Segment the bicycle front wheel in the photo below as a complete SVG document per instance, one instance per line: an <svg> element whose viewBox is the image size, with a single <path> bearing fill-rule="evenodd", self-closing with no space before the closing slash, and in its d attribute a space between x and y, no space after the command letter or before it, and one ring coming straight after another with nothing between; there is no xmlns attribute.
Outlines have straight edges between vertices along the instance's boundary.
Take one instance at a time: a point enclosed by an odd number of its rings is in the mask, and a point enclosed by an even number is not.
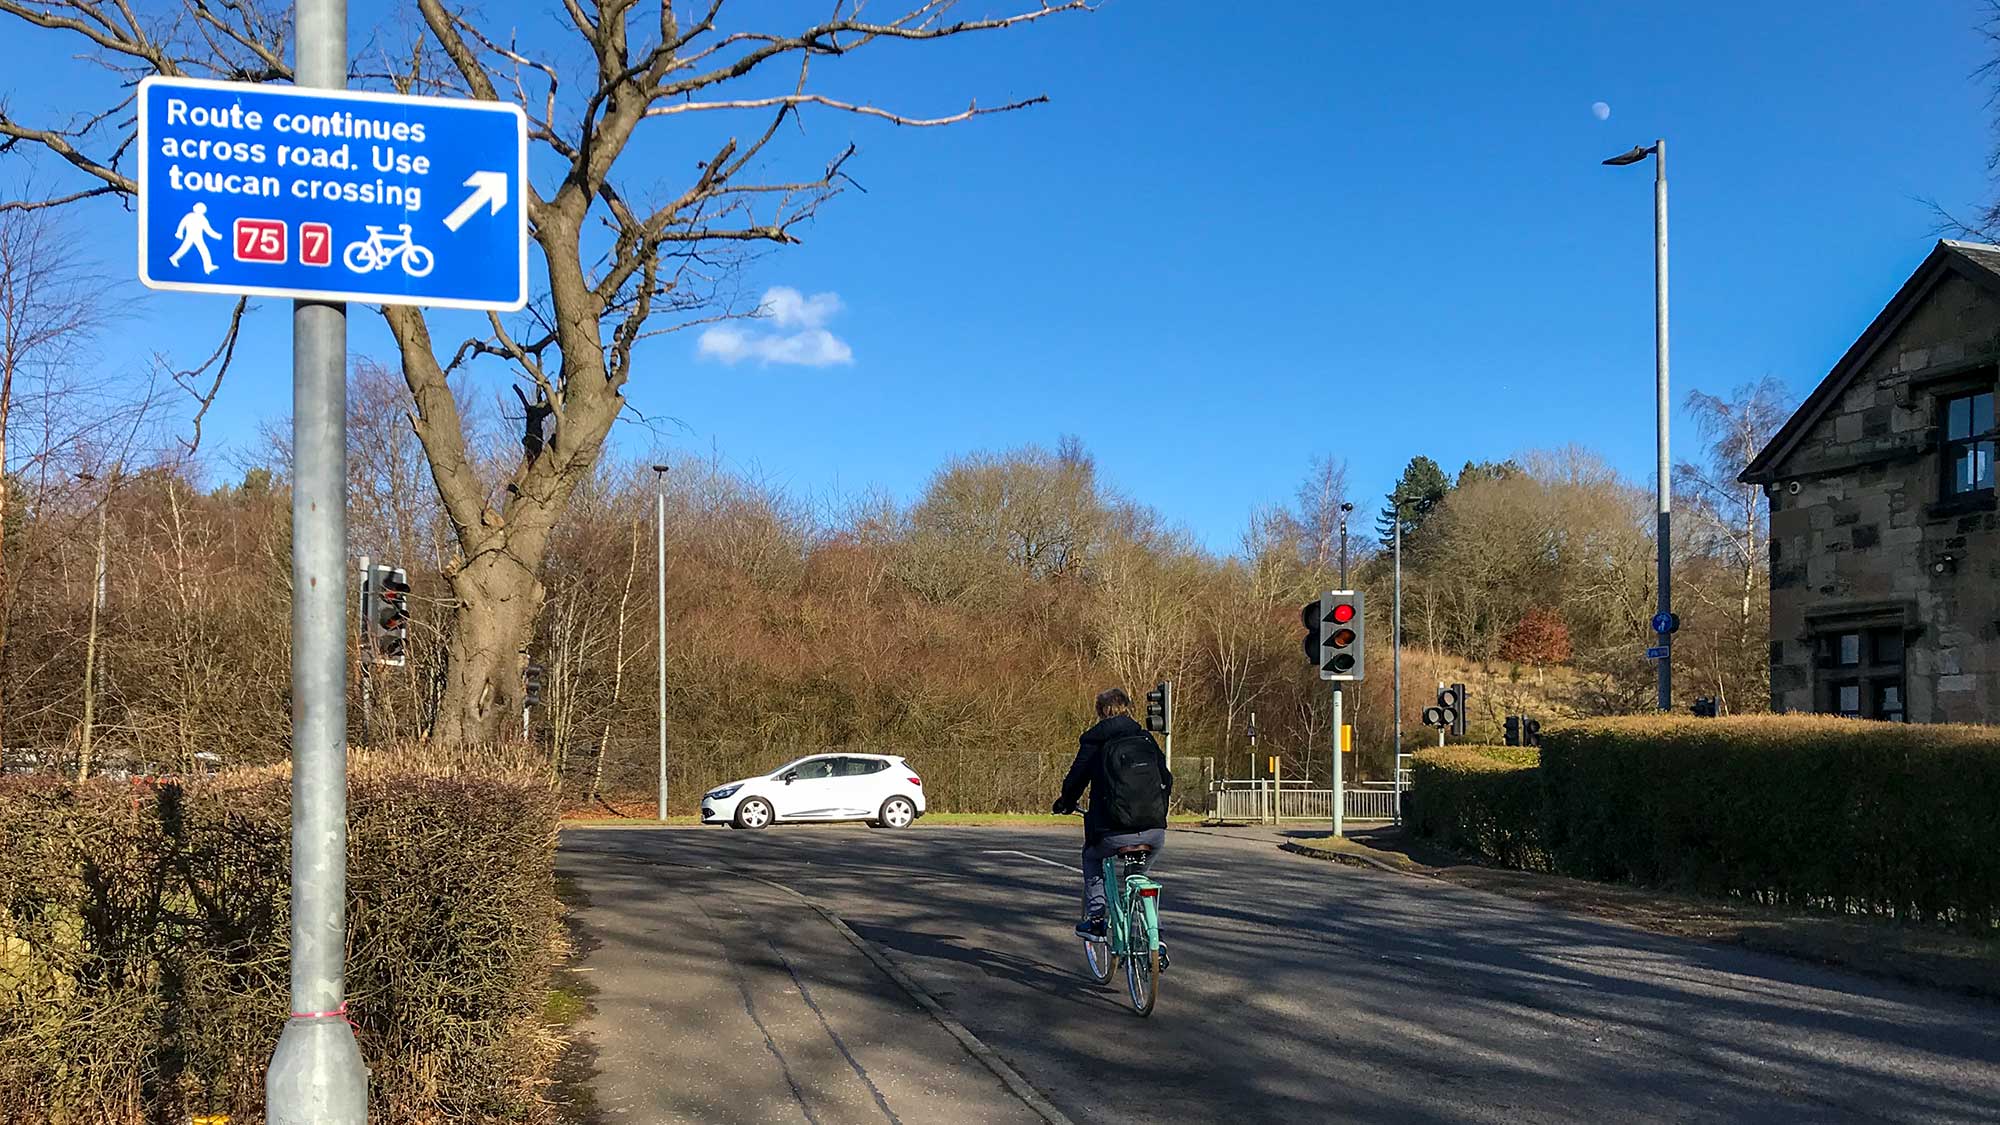
<svg viewBox="0 0 2000 1125"><path fill-rule="evenodd" d="M431 272L435 264L434 256L430 249L411 243L404 252L402 259L402 267L408 276L415 278L422 278Z"/></svg>
<svg viewBox="0 0 2000 1125"><path fill-rule="evenodd" d="M1087 940L1083 942L1086 967L1093 980L1100 986L1108 984L1115 970L1117 960L1112 953L1109 941L1095 941Z"/></svg>
<svg viewBox="0 0 2000 1125"><path fill-rule="evenodd" d="M1128 912L1128 954L1124 960L1129 998L1135 1012L1141 1016L1150 1016L1155 1004L1159 977L1157 948L1144 904L1135 897Z"/></svg>

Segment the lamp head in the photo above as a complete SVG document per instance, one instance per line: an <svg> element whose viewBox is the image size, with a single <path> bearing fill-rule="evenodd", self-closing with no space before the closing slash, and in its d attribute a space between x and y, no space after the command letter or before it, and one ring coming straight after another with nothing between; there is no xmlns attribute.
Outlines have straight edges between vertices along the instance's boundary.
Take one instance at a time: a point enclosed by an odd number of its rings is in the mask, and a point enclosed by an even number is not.
<svg viewBox="0 0 2000 1125"><path fill-rule="evenodd" d="M1604 160L1602 164L1609 166L1624 166L1639 163L1655 151L1654 146L1636 146L1629 151Z"/></svg>

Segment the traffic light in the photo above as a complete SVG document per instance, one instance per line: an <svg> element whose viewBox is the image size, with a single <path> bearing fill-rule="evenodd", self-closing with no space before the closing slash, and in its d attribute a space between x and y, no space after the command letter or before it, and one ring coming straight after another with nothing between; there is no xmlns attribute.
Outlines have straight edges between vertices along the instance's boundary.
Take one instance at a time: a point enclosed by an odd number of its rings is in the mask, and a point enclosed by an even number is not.
<svg viewBox="0 0 2000 1125"><path fill-rule="evenodd" d="M1363 680L1365 671L1364 648L1364 599L1361 593L1354 591L1329 591L1303 609L1302 616L1307 628L1306 653L1318 669L1321 679L1350 682Z"/></svg>
<svg viewBox="0 0 2000 1125"><path fill-rule="evenodd" d="M1146 728L1149 732L1162 733L1171 733L1172 704L1171 681L1163 681L1146 694L1147 713Z"/></svg>
<svg viewBox="0 0 2000 1125"><path fill-rule="evenodd" d="M1521 745L1522 729L1522 716L1509 715L1504 718L1504 745L1511 747L1517 747Z"/></svg>
<svg viewBox="0 0 2000 1125"><path fill-rule="evenodd" d="M1466 690L1464 684L1453 684L1438 691L1436 709L1439 721L1435 725L1446 728L1455 736L1464 737L1467 732L1466 701Z"/></svg>
<svg viewBox="0 0 2000 1125"><path fill-rule="evenodd" d="M524 691L522 702L524 708L541 706L544 669L540 664L528 663L524 670Z"/></svg>
<svg viewBox="0 0 2000 1125"><path fill-rule="evenodd" d="M374 565L364 579L363 610L368 657L375 664L400 667L405 665L408 633L408 596L410 589L405 570L385 565Z"/></svg>
<svg viewBox="0 0 2000 1125"><path fill-rule="evenodd" d="M1539 747L1541 724L1538 719L1523 716L1521 725L1522 739L1522 745L1529 747Z"/></svg>

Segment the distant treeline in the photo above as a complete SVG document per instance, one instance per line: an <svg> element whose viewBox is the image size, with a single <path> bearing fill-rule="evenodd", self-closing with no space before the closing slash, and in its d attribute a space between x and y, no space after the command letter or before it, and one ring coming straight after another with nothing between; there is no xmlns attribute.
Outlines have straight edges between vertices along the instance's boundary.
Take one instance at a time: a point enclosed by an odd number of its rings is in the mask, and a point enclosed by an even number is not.
<svg viewBox="0 0 2000 1125"><path fill-rule="evenodd" d="M669 741L681 805L708 785L826 747L909 753L963 805L1037 808L1100 688L1175 682L1177 759L1213 758L1230 777L1253 768L1244 730L1256 712L1259 756L1282 755L1286 776L1326 775L1329 695L1299 654L1298 605L1337 581L1346 466L1330 458L1310 467L1292 502L1254 510L1234 552L1207 551L1165 514L1129 500L1104 482L1079 438L966 457L941 467L916 499L799 497L709 459L674 457L666 480ZM233 468L229 486L206 487L195 464L96 441L54 451L8 479L0 736L8 764L76 769L87 734L96 765L166 772L281 759L288 734L289 504L276 438L263 467ZM1646 709L1654 677L1642 653L1653 602L1650 498L1585 451L1571 447L1445 474L1427 458L1413 459L1399 487L1405 495L1406 724L1414 729L1438 662L1476 663L1553 713L1596 714ZM655 749L654 475L643 463L607 464L573 501L549 555L533 660L548 670L530 736L579 793L650 791ZM440 693L453 542L406 422L401 378L365 362L350 381L350 550L407 568L414 588L409 665L374 671L366 737L378 743L424 736ZM1718 694L1736 711L1765 706L1764 554L1753 496L1748 523L1688 488L1679 556L1682 694ZM1387 776L1390 735L1390 562L1366 503L1350 528L1354 583L1370 591L1368 680L1348 697L1364 775ZM518 447L497 402L466 407L488 417L486 479L502 482ZM1475 701L1475 722L1492 723L1522 703L1496 690ZM106 568L93 630L100 520ZM1731 486L1727 463L1690 473ZM349 729L364 738L357 690Z"/></svg>

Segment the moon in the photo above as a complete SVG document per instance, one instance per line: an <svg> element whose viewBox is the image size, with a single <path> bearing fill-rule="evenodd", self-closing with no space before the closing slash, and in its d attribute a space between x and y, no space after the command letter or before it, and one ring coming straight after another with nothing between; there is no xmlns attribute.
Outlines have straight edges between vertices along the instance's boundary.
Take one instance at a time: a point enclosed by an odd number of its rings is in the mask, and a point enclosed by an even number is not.
<svg viewBox="0 0 2000 1125"><path fill-rule="evenodd" d="M1611 110L1608 104L1602 101L1592 103L1591 110L1594 117L1601 121L1607 120L1610 116Z"/></svg>

